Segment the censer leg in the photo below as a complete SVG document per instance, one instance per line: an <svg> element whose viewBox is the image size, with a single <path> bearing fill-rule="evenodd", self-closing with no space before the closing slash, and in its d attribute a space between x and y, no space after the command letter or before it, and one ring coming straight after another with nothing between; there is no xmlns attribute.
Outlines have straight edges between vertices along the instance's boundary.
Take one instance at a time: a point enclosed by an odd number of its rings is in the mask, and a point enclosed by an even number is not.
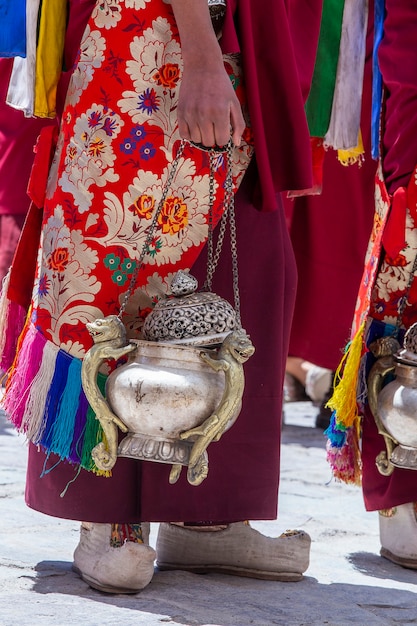
<svg viewBox="0 0 417 626"><path fill-rule="evenodd" d="M209 469L208 464L208 454L204 451L202 455L193 464L189 464L187 474L187 478L189 483L195 486L199 485L207 478ZM182 464L174 464L171 469L169 477L169 483L174 484L177 482L180 476L182 468Z"/></svg>
<svg viewBox="0 0 417 626"><path fill-rule="evenodd" d="M171 469L169 477L169 483L171 484L175 484L178 480L180 476L182 468L182 464L174 464Z"/></svg>
<svg viewBox="0 0 417 626"><path fill-rule="evenodd" d="M195 486L199 485L207 478L209 469L208 464L208 456L205 451L194 463L189 465L187 473L187 478L189 483Z"/></svg>

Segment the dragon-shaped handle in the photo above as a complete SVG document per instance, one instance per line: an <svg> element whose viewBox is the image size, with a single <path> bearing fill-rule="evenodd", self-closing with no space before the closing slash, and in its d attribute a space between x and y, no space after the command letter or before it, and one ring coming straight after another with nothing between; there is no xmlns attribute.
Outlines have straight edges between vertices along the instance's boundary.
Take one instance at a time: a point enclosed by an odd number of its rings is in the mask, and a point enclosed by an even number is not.
<svg viewBox="0 0 417 626"><path fill-rule="evenodd" d="M96 465L100 470L109 471L114 467L117 459L118 435L118 428L124 432L128 430L126 426L120 418L113 413L98 386L97 379L100 368L104 362L110 359L116 360L136 349L136 345L126 343L126 331L118 316L111 315L87 324L87 328L93 339L94 343L83 359L81 373L82 385L87 399L103 429L105 440L99 443L92 451L92 456Z"/></svg>
<svg viewBox="0 0 417 626"><path fill-rule="evenodd" d="M253 354L255 349L244 329L231 332L225 339L217 354L214 358L205 352L200 352L200 358L216 372L224 371L225 380L225 389L219 405L211 415L205 419L202 424L180 434L181 440L188 440L193 442L188 465L187 478L189 483L196 486L202 483L208 474L208 464L207 447L213 441L218 441L226 430L230 427L237 418L241 408L244 385L244 378L243 365ZM170 474L170 484L175 483L179 478L181 471L181 465L174 464Z"/></svg>
<svg viewBox="0 0 417 626"><path fill-rule="evenodd" d="M394 467L390 460L392 455L393 450L398 443L390 434L386 429L380 417L378 406L378 397L383 386L385 377L395 369L394 354L399 350L400 346L397 340L391 337L383 337L372 343L369 348L376 358L376 360L370 371L368 379L368 398L369 406L374 418L379 433L384 438L386 450L380 452L376 458L376 464L379 472L386 477L393 473Z"/></svg>

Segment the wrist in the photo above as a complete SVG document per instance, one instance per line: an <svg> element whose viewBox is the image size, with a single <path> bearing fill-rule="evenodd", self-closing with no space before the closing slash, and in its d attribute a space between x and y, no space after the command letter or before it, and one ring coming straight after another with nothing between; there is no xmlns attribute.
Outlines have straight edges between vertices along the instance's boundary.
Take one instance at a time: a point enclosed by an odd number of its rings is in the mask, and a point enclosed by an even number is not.
<svg viewBox="0 0 417 626"><path fill-rule="evenodd" d="M184 71L197 71L201 73L216 73L220 71L224 71L224 67L223 58L221 54L208 55L207 52L201 51L195 51L187 53L183 51L183 55Z"/></svg>
<svg viewBox="0 0 417 626"><path fill-rule="evenodd" d="M221 50L215 33L211 21L207 0L171 0L173 10L179 33L183 58L185 67L200 70L205 68L209 71L217 70L223 66L223 59Z"/></svg>

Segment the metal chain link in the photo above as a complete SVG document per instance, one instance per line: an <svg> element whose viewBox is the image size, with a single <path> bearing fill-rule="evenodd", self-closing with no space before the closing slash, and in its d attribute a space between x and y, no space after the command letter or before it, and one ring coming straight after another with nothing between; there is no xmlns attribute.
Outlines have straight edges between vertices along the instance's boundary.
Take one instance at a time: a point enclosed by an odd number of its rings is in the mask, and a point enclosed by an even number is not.
<svg viewBox="0 0 417 626"><path fill-rule="evenodd" d="M206 280L202 290L211 290L213 276L219 260L223 244L227 224L229 220L230 237L232 258L232 277L237 327L241 329L240 302L238 279L237 242L233 186L232 163L233 144L230 139L225 150L213 149L208 149L210 162L209 191L208 232L207 247L208 251ZM121 320L136 284L138 275L157 228L159 218L183 153L186 142L182 140L175 158L172 164L170 172L162 191L162 195L151 223L148 228L148 232L137 263L133 272L129 287L124 297L117 317ZM227 170L225 182L224 210L221 218L215 251L214 248L213 229L214 181L215 159L219 153L226 154Z"/></svg>
<svg viewBox="0 0 417 626"><path fill-rule="evenodd" d="M210 179L209 186L210 192L209 196L208 243L207 268L207 275L203 290L208 290L209 292L212 288L212 279L219 260L221 250L223 243L226 230L228 211L228 201L226 189L227 179L230 161L227 164L228 169L225 184L225 191L224 208L220 222L216 248L214 252L213 231L213 217L214 195L214 181L215 159L216 153L210 151Z"/></svg>
<svg viewBox="0 0 417 626"><path fill-rule="evenodd" d="M228 209L231 247L232 265L233 290L234 296L234 302L236 315L236 319L238 328L241 328L240 296L239 287L238 259L237 250L237 234L235 212L232 171L232 145L230 144L228 153L229 165L227 180L227 184L229 196L229 204Z"/></svg>
<svg viewBox="0 0 417 626"><path fill-rule="evenodd" d="M119 311L118 318L121 319L136 284L138 275L153 238L158 224L158 220L162 210L169 191L171 187L173 179L177 170L179 162L184 150L185 145L185 141L182 139L177 154L173 162L167 179L162 191L162 195L150 225L149 224L148 233L136 266L133 272L129 287L125 295Z"/></svg>
<svg viewBox="0 0 417 626"><path fill-rule="evenodd" d="M214 172L216 151L210 151L210 181L209 204L209 216L207 272L207 277L203 289L212 290L212 278L217 267L224 240L226 230L227 222L229 222L230 239L232 262L232 277L233 283L234 305L236 316L237 327L241 328L240 300L239 285L237 247L237 237L235 215L232 163L233 149L233 142L230 140L227 145L225 153L227 162L227 170L225 183L224 209L220 222L215 251L213 241L213 219L214 189Z"/></svg>

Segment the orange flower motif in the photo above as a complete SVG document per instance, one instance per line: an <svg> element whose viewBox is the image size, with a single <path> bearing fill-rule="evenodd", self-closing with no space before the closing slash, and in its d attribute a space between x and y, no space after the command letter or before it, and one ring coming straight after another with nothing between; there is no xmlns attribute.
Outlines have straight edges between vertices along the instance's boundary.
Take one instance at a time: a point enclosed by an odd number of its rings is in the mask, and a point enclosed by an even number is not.
<svg viewBox="0 0 417 626"><path fill-rule="evenodd" d="M58 247L49 255L48 262L48 267L53 270L60 272L64 272L69 260L69 253L67 248Z"/></svg>
<svg viewBox="0 0 417 626"><path fill-rule="evenodd" d="M151 219L155 205L155 201L153 196L144 194L137 198L137 199L130 208L139 218Z"/></svg>
<svg viewBox="0 0 417 626"><path fill-rule="evenodd" d="M174 235L184 228L188 223L188 212L186 203L181 198L172 196L166 199L160 215L158 219L158 222L161 227L163 234L167 234Z"/></svg>
<svg viewBox="0 0 417 626"><path fill-rule="evenodd" d="M174 89L176 86L180 77L180 73L179 66L176 64L167 63L160 67L156 74L152 77L157 84L170 89Z"/></svg>
<svg viewBox="0 0 417 626"><path fill-rule="evenodd" d="M407 264L407 260L405 256L403 254L399 253L395 258L391 257L387 254L385 258L386 263L391 266L401 267L405 267Z"/></svg>
<svg viewBox="0 0 417 626"><path fill-rule="evenodd" d="M105 144L103 140L99 138L95 138L91 143L88 149L88 152L90 156L94 156L95 157L99 156L103 151L105 147Z"/></svg>
<svg viewBox="0 0 417 626"><path fill-rule="evenodd" d="M145 307L147 308L139 309L139 318L144 321L151 312L152 312L153 308L151 307Z"/></svg>
<svg viewBox="0 0 417 626"><path fill-rule="evenodd" d="M70 147L68 154L70 160L74 160L77 154L77 149L74 147Z"/></svg>

